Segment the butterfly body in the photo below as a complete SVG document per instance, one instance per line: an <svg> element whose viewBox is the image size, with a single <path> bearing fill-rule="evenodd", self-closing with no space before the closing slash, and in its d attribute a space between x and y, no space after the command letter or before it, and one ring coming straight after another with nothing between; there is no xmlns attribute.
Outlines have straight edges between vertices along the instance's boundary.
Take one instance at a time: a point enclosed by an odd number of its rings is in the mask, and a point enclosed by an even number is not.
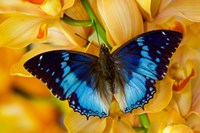
<svg viewBox="0 0 200 133"><path fill-rule="evenodd" d="M101 45L100 52L99 56L98 61L100 65L99 66L101 70L102 75L102 79L103 77L105 81L105 84L107 84L107 88L113 93L114 93L114 88L115 90L114 83L115 73L115 69L114 62L110 54L109 50L105 45Z"/></svg>
<svg viewBox="0 0 200 133"><path fill-rule="evenodd" d="M109 115L110 106L113 98L113 95L124 113L129 113L134 109L140 107L144 108L144 105L148 103L156 91L155 86L155 81L163 79L166 73L170 58L182 39L182 34L178 32L166 30L156 30L158 31L153 31L140 35L126 43L112 53L111 54L105 45L101 45L99 57L84 53L68 50L59 50L46 52L38 55L27 61L24 66L30 73L43 81L56 97L62 100L68 100L69 106L79 113L88 117L93 116L105 117Z"/></svg>

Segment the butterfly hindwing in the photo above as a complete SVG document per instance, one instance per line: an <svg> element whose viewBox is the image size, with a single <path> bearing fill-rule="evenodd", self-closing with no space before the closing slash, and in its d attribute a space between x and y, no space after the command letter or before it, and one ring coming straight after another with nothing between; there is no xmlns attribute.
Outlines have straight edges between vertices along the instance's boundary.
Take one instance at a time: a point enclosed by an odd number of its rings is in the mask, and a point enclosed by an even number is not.
<svg viewBox="0 0 200 133"><path fill-rule="evenodd" d="M134 108L141 107L143 108L146 103L152 98L154 93L156 92L155 87L155 80L159 80L163 79L167 71L169 60L175 50L178 46L182 38L182 34L178 32L166 30L158 30L156 31L148 32L138 36L125 44L112 53L113 58L117 68L115 80L115 86L117 86L115 96L116 100L119 102L121 109L125 112L131 112Z"/></svg>
<svg viewBox="0 0 200 133"><path fill-rule="evenodd" d="M108 116L108 110L109 108L106 102L112 102L108 101L102 100L99 93L99 89L102 89L97 81L98 75L99 74L98 69L97 61L98 57L78 52L70 51L58 50L56 51L52 51L40 54L32 58L25 63L24 66L30 73L40 79L45 83L46 83L48 87L55 96L62 100L68 99L69 103L69 106L72 107L75 111L85 115L88 117L91 116L96 116L103 117ZM111 95L107 97L112 97Z"/></svg>

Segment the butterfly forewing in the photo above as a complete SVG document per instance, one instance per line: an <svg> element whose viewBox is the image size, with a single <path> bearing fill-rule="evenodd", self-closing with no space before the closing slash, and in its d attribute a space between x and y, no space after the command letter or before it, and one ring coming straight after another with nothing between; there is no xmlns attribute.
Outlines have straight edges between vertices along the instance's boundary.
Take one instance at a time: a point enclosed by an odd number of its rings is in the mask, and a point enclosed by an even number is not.
<svg viewBox="0 0 200 133"><path fill-rule="evenodd" d="M153 31L140 35L123 45L111 54L116 65L116 69L115 86L117 87L115 95L116 100L119 102L121 109L125 112L131 112L134 108L141 107L143 108L146 103L151 99L156 91L155 86L155 80L159 80L163 79L167 71L169 60L175 50L178 46L182 38L182 34L178 32L166 30L156 30L158 31Z"/></svg>
<svg viewBox="0 0 200 133"><path fill-rule="evenodd" d="M46 83L48 87L55 96L62 100L68 99L69 105L76 111L88 117L91 116L96 116L103 117L108 116L108 111L109 107L108 105L111 101L112 96L110 94L110 101L102 100L98 91L104 88L100 87L99 79L102 76L99 76L99 66L97 61L98 57L78 52L70 51L58 50L56 51L52 51L40 54L27 61L24 66L30 73L40 79L45 83Z"/></svg>

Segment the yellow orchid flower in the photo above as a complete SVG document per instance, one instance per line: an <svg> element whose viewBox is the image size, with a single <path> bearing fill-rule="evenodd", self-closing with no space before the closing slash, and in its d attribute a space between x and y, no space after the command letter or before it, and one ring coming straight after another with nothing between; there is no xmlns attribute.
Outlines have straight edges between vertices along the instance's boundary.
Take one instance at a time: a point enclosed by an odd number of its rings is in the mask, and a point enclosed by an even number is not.
<svg viewBox="0 0 200 133"><path fill-rule="evenodd" d="M151 124L149 128L148 133L180 133L182 132L193 133L192 129L191 128L187 126L187 123L184 118L181 117L181 115L172 109L168 109L170 110L164 110L160 112L151 114L149 114L149 118L151 122Z"/></svg>
<svg viewBox="0 0 200 133"><path fill-rule="evenodd" d="M10 1L2 0L0 3L0 14L1 12L0 18L2 18L0 21L0 46L15 48L22 48L28 45L33 42L41 40L45 38L47 33L47 29L50 27L56 27L60 29L69 39L70 43L76 46L83 46L85 41L82 39L77 37L75 34L76 33L86 38L90 30L86 28L78 27L74 27L65 23L60 19L65 15L63 14L68 14L75 19L85 20L89 19L86 13L81 6L80 2L76 2L73 0L30 0L14 0ZM79 8L80 12L78 16L73 15L74 8ZM67 12L66 9L70 9ZM72 5L74 5L72 9Z"/></svg>
<svg viewBox="0 0 200 133"><path fill-rule="evenodd" d="M191 129L200 131L200 130L199 126L197 126L200 122L199 120L200 118L199 104L197 103L200 101L199 92L199 71L198 71L200 64L200 54L196 51L190 48L188 43L187 45L183 45L176 53L177 55L172 58L172 62L173 62L169 70L169 74L171 70L171 75L172 77L175 81L173 87L174 92L172 102L174 103L169 105L173 105L168 107L169 108L174 108L183 117L187 120L188 125ZM184 54L184 58L180 57Z"/></svg>
<svg viewBox="0 0 200 133"><path fill-rule="evenodd" d="M200 58L200 54L196 49L192 49L194 45L197 45L199 40L195 38L198 36L198 30L196 33L194 27L193 30L192 35L190 35L191 27L192 23L187 23L184 28L180 28L184 25L179 26L178 30L182 29L185 34L181 45L172 57L170 61L169 69L168 74L170 78L174 81L172 85L172 98L169 104L165 109L160 112L156 113L149 113L151 124L149 131L151 133L158 132L158 133L162 132L166 133L171 132L200 132L199 123L200 125L200 115L199 104L200 98L199 83L199 74ZM197 41L190 41L194 39ZM193 44L191 46L190 42ZM162 117L162 120L159 118ZM170 114L174 114L173 116Z"/></svg>

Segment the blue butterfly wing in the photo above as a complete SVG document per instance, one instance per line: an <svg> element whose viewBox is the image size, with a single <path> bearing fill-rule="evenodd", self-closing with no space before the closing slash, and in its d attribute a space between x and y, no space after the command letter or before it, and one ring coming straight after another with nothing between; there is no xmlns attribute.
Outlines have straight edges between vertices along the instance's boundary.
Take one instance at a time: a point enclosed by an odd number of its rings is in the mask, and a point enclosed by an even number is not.
<svg viewBox="0 0 200 133"><path fill-rule="evenodd" d="M178 32L166 30L158 30L154 31L148 32L138 36L125 44L112 53L113 58L117 68L115 81L116 91L114 95L117 101L118 101L123 112L127 113L138 107L142 107L142 109L147 102L151 99L156 91L155 86L155 81L163 79L167 71L169 60L175 51L179 44L182 38L182 34Z"/></svg>
<svg viewBox="0 0 200 133"><path fill-rule="evenodd" d="M56 50L58 51L52 51L40 54L27 61L24 66L31 74L42 80L56 97L62 100L67 99L69 103L70 107L72 107L75 111L87 116L87 117L92 116L96 116L103 117L108 116L109 104L111 101L112 95L110 94L107 99L102 99L99 92L104 87L100 85L101 77L99 70L99 66L97 61L98 57L78 52L72 51Z"/></svg>

